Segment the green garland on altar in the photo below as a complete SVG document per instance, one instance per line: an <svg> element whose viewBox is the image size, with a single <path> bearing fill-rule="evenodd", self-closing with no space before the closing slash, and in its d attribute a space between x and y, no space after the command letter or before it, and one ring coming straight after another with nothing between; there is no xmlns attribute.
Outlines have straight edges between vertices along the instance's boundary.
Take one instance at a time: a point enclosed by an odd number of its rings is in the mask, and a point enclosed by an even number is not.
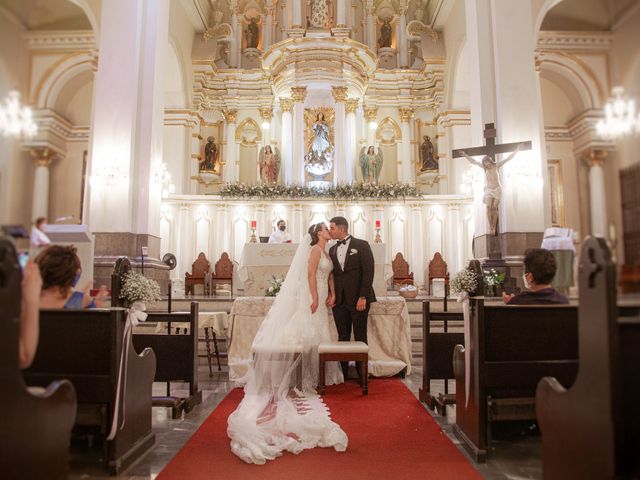
<svg viewBox="0 0 640 480"><path fill-rule="evenodd" d="M342 184L325 188L317 188L294 184L286 185L270 184L254 185L239 183L226 183L219 193L222 197L229 198L258 199L275 199L279 198L300 199L316 199L355 200L372 199L395 200L410 197L421 197L420 193L416 187L407 183L376 184L364 183Z"/></svg>

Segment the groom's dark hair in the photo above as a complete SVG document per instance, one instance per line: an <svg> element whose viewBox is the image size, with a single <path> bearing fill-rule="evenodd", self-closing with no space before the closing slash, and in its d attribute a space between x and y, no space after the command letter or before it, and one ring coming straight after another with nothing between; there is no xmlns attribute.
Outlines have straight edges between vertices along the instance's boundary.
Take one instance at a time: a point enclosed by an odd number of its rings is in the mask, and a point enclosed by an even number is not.
<svg viewBox="0 0 640 480"><path fill-rule="evenodd" d="M333 217L330 221L330 223L334 223L337 227L343 227L343 228L347 233L348 231L348 222L346 218L341 216L335 216L337 217Z"/></svg>

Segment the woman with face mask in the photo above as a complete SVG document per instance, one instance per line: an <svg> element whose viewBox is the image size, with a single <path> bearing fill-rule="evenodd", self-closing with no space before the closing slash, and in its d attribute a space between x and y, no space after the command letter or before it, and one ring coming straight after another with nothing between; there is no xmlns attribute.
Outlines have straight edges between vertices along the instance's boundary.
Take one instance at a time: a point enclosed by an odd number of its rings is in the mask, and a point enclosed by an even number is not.
<svg viewBox="0 0 640 480"><path fill-rule="evenodd" d="M88 308L103 307L107 291L105 286L101 286L99 293L94 300L88 295L89 285L83 290L74 290L82 273L80 260L76 253L76 248L72 246L66 246L52 245L44 250L36 257L35 262L39 267L42 278L42 288L39 305L41 309L74 308Z"/></svg>

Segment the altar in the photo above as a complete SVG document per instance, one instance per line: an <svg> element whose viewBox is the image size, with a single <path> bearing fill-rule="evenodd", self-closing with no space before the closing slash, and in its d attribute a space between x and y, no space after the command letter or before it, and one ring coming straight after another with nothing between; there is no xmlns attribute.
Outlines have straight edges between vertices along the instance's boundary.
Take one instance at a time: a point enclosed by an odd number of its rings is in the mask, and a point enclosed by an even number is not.
<svg viewBox="0 0 640 480"><path fill-rule="evenodd" d="M376 377L393 376L406 368L407 375L411 372L411 339L409 315L405 300L401 297L379 297L377 302L371 305L368 321L369 373ZM228 351L229 379L236 382L246 373L251 357L251 345L256 334L274 300L274 297L240 297L235 300L230 313L228 332ZM333 341L337 341L337 333L333 317L330 312L328 320Z"/></svg>
<svg viewBox="0 0 640 480"><path fill-rule="evenodd" d="M238 277L244 284L243 295L248 296L263 296L274 276L285 277L299 244L279 244L245 243L240 258L238 270ZM375 261L373 286L376 296L382 297L386 295L387 286L386 282L393 274L390 263L387 258L385 243L370 243ZM335 242L331 241L327 246L327 251Z"/></svg>

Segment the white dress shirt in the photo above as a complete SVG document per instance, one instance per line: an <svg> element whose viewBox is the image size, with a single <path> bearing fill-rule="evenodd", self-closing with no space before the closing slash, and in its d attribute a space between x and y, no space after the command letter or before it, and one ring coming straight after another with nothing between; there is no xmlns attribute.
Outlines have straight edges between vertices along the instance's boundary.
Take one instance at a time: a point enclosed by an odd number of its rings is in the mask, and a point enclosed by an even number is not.
<svg viewBox="0 0 640 480"><path fill-rule="evenodd" d="M336 255L340 265L343 270L344 270L344 266L348 250L349 250L350 241L352 237L350 235L344 240L346 240L345 244L341 244L337 246Z"/></svg>
<svg viewBox="0 0 640 480"><path fill-rule="evenodd" d="M271 234L269 238L268 243L287 243L292 241L291 237L288 232L277 229Z"/></svg>
<svg viewBox="0 0 640 480"><path fill-rule="evenodd" d="M31 230L30 237L30 244L32 248L36 248L47 245L51 244L51 241L47 235L43 231L38 228L34 226Z"/></svg>

